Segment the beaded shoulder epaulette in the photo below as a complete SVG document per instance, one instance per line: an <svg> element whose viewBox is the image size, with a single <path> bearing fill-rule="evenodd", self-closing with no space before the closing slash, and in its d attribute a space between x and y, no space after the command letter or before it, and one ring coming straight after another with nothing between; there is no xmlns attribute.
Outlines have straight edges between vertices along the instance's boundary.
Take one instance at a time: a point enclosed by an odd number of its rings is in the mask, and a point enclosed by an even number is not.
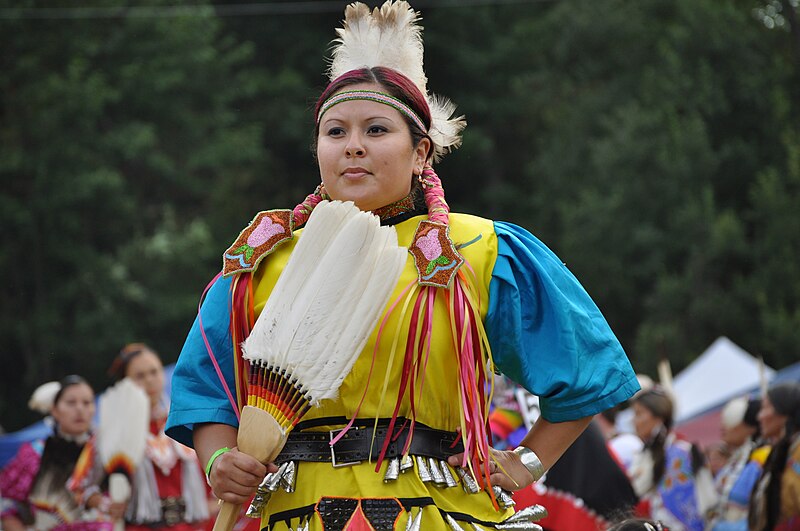
<svg viewBox="0 0 800 531"><path fill-rule="evenodd" d="M422 220L419 224L409 249L409 253L413 256L418 275L418 284L448 289L450 287L459 269L463 265L464 260L456 249L449 235L449 227L445 224L428 220Z"/></svg>
<svg viewBox="0 0 800 531"><path fill-rule="evenodd" d="M287 209L260 211L245 229L241 231L234 243L226 250L223 256L223 276L229 276L238 273L255 271L261 260L272 252L282 243L293 238L293 211Z"/></svg>

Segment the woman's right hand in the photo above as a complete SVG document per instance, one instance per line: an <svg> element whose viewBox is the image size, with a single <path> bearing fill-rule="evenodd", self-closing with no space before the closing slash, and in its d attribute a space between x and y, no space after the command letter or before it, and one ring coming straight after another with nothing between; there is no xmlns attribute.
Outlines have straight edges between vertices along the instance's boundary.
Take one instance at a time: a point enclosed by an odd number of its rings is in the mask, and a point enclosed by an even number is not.
<svg viewBox="0 0 800 531"><path fill-rule="evenodd" d="M118 520L123 518L128 502L124 501L125 502L110 502L108 505L107 513L112 520Z"/></svg>
<svg viewBox="0 0 800 531"><path fill-rule="evenodd" d="M224 501L236 504L243 504L248 501L268 472L276 472L279 468L271 463L266 466L251 456L240 451L235 447L221 455L214 460L209 475L209 482L216 497Z"/></svg>

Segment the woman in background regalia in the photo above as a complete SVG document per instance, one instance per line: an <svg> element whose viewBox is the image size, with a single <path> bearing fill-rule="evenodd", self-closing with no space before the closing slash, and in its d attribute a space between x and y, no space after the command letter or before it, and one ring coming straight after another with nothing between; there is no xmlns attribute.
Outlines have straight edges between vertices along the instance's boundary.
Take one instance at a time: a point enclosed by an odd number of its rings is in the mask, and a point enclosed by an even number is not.
<svg viewBox="0 0 800 531"><path fill-rule="evenodd" d="M668 391L659 384L635 396L633 403L634 423L637 435L644 443L644 450L635 457L631 469L632 484L636 493L640 497L639 512L646 516L659 520L672 531L701 531L705 529L704 517L717 502L717 494L714 488L713 478L702 453L697 446L679 437L673 429L674 402Z"/></svg>
<svg viewBox="0 0 800 531"><path fill-rule="evenodd" d="M84 446L90 436L91 425L95 410L94 392L89 384L80 376L72 375L59 381L44 384L35 391L29 403L32 409L49 416L53 426L53 433L47 439L25 443L0 474L0 501L2 528L6 531L17 531L28 528L47 530L111 529L111 524L105 516L95 511L88 511L79 506L72 494L67 488L67 484Z"/></svg>
<svg viewBox="0 0 800 531"><path fill-rule="evenodd" d="M163 365L157 353L146 344L132 343L124 347L114 361L109 371L116 381L129 379L146 393L149 410L148 429L139 435L145 439L143 457L135 465L130 481L132 489L130 497L125 501L115 501L109 494L109 478L98 452L100 433L86 445L79 465L70 481L70 487L80 502L90 508L98 508L111 515L112 519L124 519L127 531L166 529L173 531L195 531L203 529L209 517L209 496L195 451L167 437L164 432L169 403L164 393L165 383ZM121 422L127 421L121 411Z"/></svg>

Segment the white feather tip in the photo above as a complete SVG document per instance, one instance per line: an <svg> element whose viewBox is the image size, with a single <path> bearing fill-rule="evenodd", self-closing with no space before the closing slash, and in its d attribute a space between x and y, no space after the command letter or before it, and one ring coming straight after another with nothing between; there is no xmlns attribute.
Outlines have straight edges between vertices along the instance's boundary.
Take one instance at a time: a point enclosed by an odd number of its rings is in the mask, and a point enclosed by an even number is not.
<svg viewBox="0 0 800 531"><path fill-rule="evenodd" d="M457 148L461 145L461 134L467 123L464 115L453 117L457 106L447 98L431 94L427 96L432 118L432 126L429 134L434 144L434 161L439 161L444 155Z"/></svg>
<svg viewBox="0 0 800 531"><path fill-rule="evenodd" d="M395 2L390 0L371 11L367 5L358 2L347 5L343 27L336 30L338 38L333 41L332 57L328 75L332 80L351 70L367 67L383 66L399 71L411 80L425 93L427 81L423 67L423 44L421 34L422 29L418 24L419 16L406 1Z"/></svg>
<svg viewBox="0 0 800 531"><path fill-rule="evenodd" d="M146 393L129 378L125 378L104 392L99 399L99 420L97 442L97 448L103 465L107 467L114 462L125 461L129 467L134 467L143 456L147 439L150 409L150 404Z"/></svg>
<svg viewBox="0 0 800 531"><path fill-rule="evenodd" d="M55 398L61 388L61 384L56 381L52 381L43 384L36 388L28 402L28 407L32 410L44 415L48 415L51 411L54 404Z"/></svg>

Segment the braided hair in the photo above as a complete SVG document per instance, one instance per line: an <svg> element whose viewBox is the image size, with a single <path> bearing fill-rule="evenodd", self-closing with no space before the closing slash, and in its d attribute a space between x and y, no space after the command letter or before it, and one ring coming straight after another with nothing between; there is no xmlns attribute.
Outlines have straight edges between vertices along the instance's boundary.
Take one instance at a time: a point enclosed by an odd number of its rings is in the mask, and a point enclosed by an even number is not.
<svg viewBox="0 0 800 531"><path fill-rule="evenodd" d="M658 484L665 473L666 463L665 443L673 422L673 402L664 389L658 386L654 387L639 394L633 401L650 411L654 416L662 421L662 426L651 440L645 442L645 448L649 449L653 458L653 483Z"/></svg>

